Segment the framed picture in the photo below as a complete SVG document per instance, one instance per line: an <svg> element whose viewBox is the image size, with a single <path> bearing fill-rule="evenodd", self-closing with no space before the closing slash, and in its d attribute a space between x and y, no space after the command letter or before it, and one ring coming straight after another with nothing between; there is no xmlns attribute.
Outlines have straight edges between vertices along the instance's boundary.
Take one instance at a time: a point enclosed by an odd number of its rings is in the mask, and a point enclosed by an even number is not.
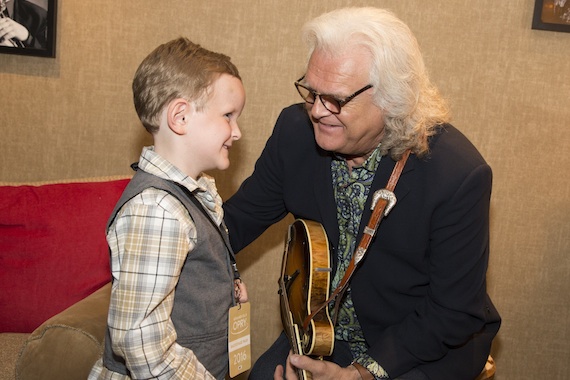
<svg viewBox="0 0 570 380"><path fill-rule="evenodd" d="M13 54L46 57L55 57L56 31L57 0L0 0L0 53L7 54Z"/></svg>
<svg viewBox="0 0 570 380"><path fill-rule="evenodd" d="M556 31L565 32L570 32L570 0L535 0L535 5L532 26L533 29Z"/></svg>

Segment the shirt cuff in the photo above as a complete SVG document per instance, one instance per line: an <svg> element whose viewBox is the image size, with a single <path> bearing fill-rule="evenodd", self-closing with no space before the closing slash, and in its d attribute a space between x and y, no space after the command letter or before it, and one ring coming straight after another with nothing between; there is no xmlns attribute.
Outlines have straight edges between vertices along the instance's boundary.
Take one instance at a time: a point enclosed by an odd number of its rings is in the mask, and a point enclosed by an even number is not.
<svg viewBox="0 0 570 380"><path fill-rule="evenodd" d="M388 373L381 367L379 363L374 360L373 358L366 354L364 354L354 360L354 362L359 364L364 367L373 375L375 379L389 379Z"/></svg>

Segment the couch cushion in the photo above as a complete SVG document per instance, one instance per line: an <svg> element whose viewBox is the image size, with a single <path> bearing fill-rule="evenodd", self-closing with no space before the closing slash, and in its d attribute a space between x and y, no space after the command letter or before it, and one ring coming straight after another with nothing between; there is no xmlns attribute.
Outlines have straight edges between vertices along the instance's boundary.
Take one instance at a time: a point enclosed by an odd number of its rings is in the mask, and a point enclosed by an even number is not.
<svg viewBox="0 0 570 380"><path fill-rule="evenodd" d="M16 362L22 347L29 335L26 333L0 333L0 380L15 380L15 370Z"/></svg>
<svg viewBox="0 0 570 380"><path fill-rule="evenodd" d="M16 364L16 378L20 380L37 380L86 379L93 365L103 353L106 324L110 298L111 284L109 283L84 299L46 321L32 333L23 345Z"/></svg>
<svg viewBox="0 0 570 380"><path fill-rule="evenodd" d="M128 181L126 177L120 178L111 178L76 181L40 185L0 186L0 290L0 332L31 332L46 320L98 289L110 280L108 248L105 237L105 225L112 210Z"/></svg>

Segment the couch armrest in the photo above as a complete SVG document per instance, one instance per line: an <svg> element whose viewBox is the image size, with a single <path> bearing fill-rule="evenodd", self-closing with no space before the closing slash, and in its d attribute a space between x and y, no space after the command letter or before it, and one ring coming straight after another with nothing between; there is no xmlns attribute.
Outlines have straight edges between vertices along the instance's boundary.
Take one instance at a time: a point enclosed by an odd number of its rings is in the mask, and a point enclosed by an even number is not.
<svg viewBox="0 0 570 380"><path fill-rule="evenodd" d="M92 366L102 354L103 350L110 296L111 284L109 283L87 297L46 321L34 331L24 343L16 364L16 379L22 380L33 379L86 379Z"/></svg>

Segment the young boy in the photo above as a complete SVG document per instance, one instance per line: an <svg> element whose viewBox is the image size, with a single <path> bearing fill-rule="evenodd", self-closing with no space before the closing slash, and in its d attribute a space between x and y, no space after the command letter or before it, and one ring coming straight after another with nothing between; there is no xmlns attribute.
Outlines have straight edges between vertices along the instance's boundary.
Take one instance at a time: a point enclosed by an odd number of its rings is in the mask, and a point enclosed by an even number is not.
<svg viewBox="0 0 570 380"><path fill-rule="evenodd" d="M158 47L143 60L135 75L133 86L135 108L144 126L153 136L154 146L143 148L135 175L125 190L110 218L107 230L107 238L111 253L111 267L113 282L104 355L92 369L89 379L169 378L184 379L223 379L228 371L228 309L238 303L247 301L246 289L239 278L224 226L222 204L213 179L202 172L213 169L226 169L229 165L229 149L241 136L237 121L245 104L245 92L237 69L227 56L209 51L184 38L179 38Z"/></svg>

